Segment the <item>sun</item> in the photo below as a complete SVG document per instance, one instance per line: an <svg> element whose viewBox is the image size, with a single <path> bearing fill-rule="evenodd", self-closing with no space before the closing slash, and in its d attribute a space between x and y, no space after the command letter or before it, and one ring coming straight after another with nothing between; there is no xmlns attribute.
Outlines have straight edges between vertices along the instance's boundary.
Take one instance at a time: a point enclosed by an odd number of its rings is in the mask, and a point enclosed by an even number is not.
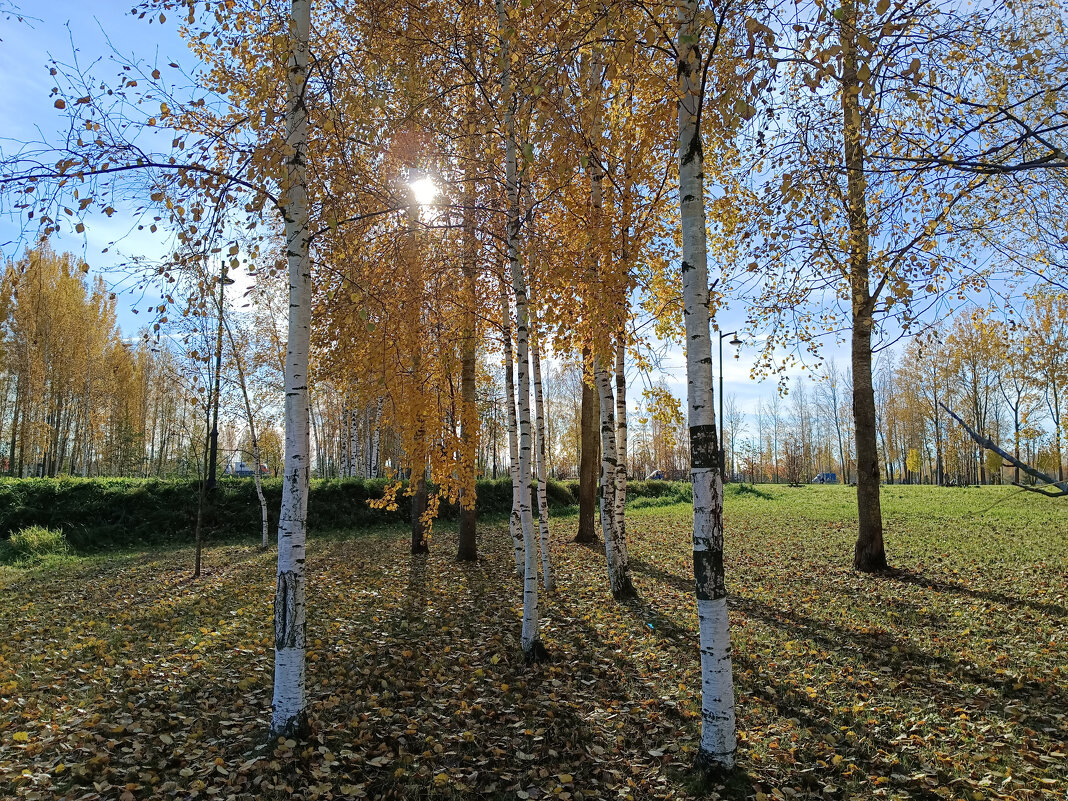
<svg viewBox="0 0 1068 801"><path fill-rule="evenodd" d="M439 191L432 179L428 177L424 177L414 181L409 184L418 205L423 206L432 204Z"/></svg>

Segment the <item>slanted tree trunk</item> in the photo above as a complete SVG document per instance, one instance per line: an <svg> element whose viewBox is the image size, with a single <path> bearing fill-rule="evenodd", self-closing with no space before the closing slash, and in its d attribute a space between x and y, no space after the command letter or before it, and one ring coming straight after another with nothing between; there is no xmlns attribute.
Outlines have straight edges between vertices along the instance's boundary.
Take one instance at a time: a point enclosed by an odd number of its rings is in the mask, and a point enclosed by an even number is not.
<svg viewBox="0 0 1068 801"><path fill-rule="evenodd" d="M255 419L252 409L246 381L241 352L238 348L231 328L227 323L226 330L233 353L248 424L252 450L253 467L255 487L261 511L261 522L262 534L261 549L266 550L269 544L267 503L262 488L262 478L260 472L260 462L261 456L256 429Z"/></svg>
<svg viewBox="0 0 1068 801"><path fill-rule="evenodd" d="M287 150L285 184L282 191L289 284L288 342L285 376L285 468L279 521L277 583L274 602L275 622L275 671L271 737L305 737L309 732L305 688L306 617L305 592L306 520L310 471L308 374L312 293L306 170L308 115L304 97L308 77L311 0L293 0L289 28L291 53L287 71L287 98L285 120Z"/></svg>
<svg viewBox="0 0 1068 801"><path fill-rule="evenodd" d="M511 308L502 283L501 290L502 320L502 336L504 357L509 453L510 460L509 469L512 485L512 504L509 520L509 528L513 543L517 574L522 576L524 572L523 542L521 535L521 523L520 500L521 488L519 476L519 444L518 425L516 413L516 395L514 381L514 363L511 330Z"/></svg>
<svg viewBox="0 0 1068 801"><path fill-rule="evenodd" d="M512 84L509 24L503 0L496 0L499 33L501 37L502 93L505 128L505 184L507 199L507 251L516 306L516 344L518 393L520 518L524 549L524 591L523 620L521 641L525 658L529 663L545 658L545 650L540 640L538 603L537 548L534 538L531 502L531 419L530 410L529 321L526 282L520 258L520 219L517 153L518 147L514 116L515 99Z"/></svg>
<svg viewBox="0 0 1068 801"><path fill-rule="evenodd" d="M589 544L599 542L596 532L598 468L600 459L599 448L599 428L600 412L599 393L589 382L583 380L582 387L580 419L580 432L581 444L579 474L579 522L575 542ZM583 363L588 365L590 357L588 351L584 351Z"/></svg>
<svg viewBox="0 0 1068 801"><path fill-rule="evenodd" d="M857 12L855 0L844 0L839 28L842 57L842 96L844 153L847 182L847 210L849 234L849 266L852 300L851 358L853 375L853 405L856 433L858 516L858 536L855 549L854 568L863 572L876 572L888 568L884 549L880 497L880 476L877 443L877 425L872 368L872 338L874 302L870 286L870 261L869 227L866 203L866 186L857 45Z"/></svg>
<svg viewBox="0 0 1068 801"><path fill-rule="evenodd" d="M535 329L531 344L531 350L535 405L535 416L537 493L539 520L539 537L543 583L546 591L550 592L555 589L555 585L550 556L549 513L546 488L546 431L541 373L540 354L537 334Z"/></svg>
<svg viewBox="0 0 1068 801"><path fill-rule="evenodd" d="M682 236L682 274L686 344L686 367L691 480L693 485L693 556L700 642L702 686L702 733L696 761L699 768L732 769L735 761L736 734L731 653L723 555L722 485L719 446L713 397L702 137L700 124L703 95L702 62L698 16L702 7L697 0L683 0L680 6L677 51L679 55L678 72L681 94L679 105L679 190Z"/></svg>

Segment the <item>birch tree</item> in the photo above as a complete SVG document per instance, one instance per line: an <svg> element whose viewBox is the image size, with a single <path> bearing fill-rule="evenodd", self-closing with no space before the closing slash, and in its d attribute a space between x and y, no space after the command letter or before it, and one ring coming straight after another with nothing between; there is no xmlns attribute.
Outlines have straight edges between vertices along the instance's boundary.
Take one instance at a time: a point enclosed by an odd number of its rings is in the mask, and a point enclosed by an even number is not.
<svg viewBox="0 0 1068 801"><path fill-rule="evenodd" d="M702 727L697 766L726 769L733 768L737 748L730 638L724 565L723 492L713 390L705 204L704 148L702 126L706 60L716 56L724 21L719 18L707 57L702 48L702 10L698 0L680 2L675 49L678 61L678 128L679 190L682 243L682 272L686 350L687 395L691 477L693 488L693 559L700 642L702 689Z"/></svg>
<svg viewBox="0 0 1068 801"><path fill-rule="evenodd" d="M541 661L547 655L540 639L538 603L537 543L534 536L531 504L532 472L532 434L530 400L529 312L526 279L521 261L518 148L515 120L516 95L513 89L510 24L503 0L496 0L501 68L501 100L504 127L505 191L507 207L506 239L507 257L516 309L516 350L519 436L518 473L515 482L519 489L520 526L522 534L524 558L522 649L527 662Z"/></svg>
<svg viewBox="0 0 1068 801"><path fill-rule="evenodd" d="M285 462L278 537L277 587L275 597L275 674L271 735L279 737L304 737L309 731L305 685L306 615L305 564L307 512L310 465L308 372L312 294L307 179L308 111L306 105L310 44L311 0L292 0L289 34L290 57L286 72L286 170L282 193L285 202L280 203L284 222L289 282L289 309L285 388Z"/></svg>

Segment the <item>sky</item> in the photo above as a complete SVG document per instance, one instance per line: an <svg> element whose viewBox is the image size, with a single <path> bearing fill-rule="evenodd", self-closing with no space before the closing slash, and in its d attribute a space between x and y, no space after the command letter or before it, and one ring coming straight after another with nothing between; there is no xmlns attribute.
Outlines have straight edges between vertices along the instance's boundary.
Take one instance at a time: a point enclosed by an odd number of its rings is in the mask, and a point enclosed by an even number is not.
<svg viewBox="0 0 1068 801"><path fill-rule="evenodd" d="M116 54L154 64L178 63L188 72L195 70L195 61L178 35L174 19L162 25L130 15L130 3L107 0L98 3L53 0L33 4L22 2L22 10L31 16L26 21L0 20L0 67L7 79L0 83L0 146L6 154L17 148L18 141L57 141L65 131L65 120L49 96L54 83L47 69L51 58L111 78L117 70L109 61ZM168 239L136 230L136 219L116 203L117 213L109 218L99 214L87 217L85 235L67 234L54 238L53 247L77 253L89 263L93 274L101 274L118 293L118 319L125 335L132 336L148 321L143 309L153 303L151 294L144 296L133 287L130 279L115 269L133 255L158 258L168 251ZM750 341L738 351L740 358L734 358L735 350L724 342L725 394L735 396L743 410L754 414L758 400L776 392L775 378L756 384L749 374L760 343ZM685 362L680 345L667 346L662 363L664 381L679 398L686 399ZM0 217L0 246L5 256L17 256L25 245L17 221ZM720 331L728 332L742 328L745 313L736 306L719 311ZM831 341L827 353L844 366L848 355ZM641 379L632 374L631 403L641 398ZM714 367L717 394L719 366L713 331ZM798 369L791 369L790 376L805 375Z"/></svg>
<svg viewBox="0 0 1068 801"><path fill-rule="evenodd" d="M187 67L194 64L172 21L164 25L132 17L129 2L76 2L68 0L29 3L22 0L16 3L28 17L22 23L15 19L0 19L0 68L6 79L0 83L0 147L6 153L17 151L19 142L59 142L67 127L63 114L54 108L50 93L55 82L48 72L51 59L66 64L77 64L79 72L90 71L110 80L118 69L109 62L115 55L163 64L173 61ZM136 230L134 217L120 207L110 219L101 214L87 215L85 235L69 233L53 237L53 247L79 254L90 265L92 274L104 274L109 284L119 291L118 320L125 334L132 335L145 323L145 314L134 315L135 306L147 307L151 299L129 290L132 282L114 269L132 256L159 257L168 250L168 240ZM19 255L26 243L17 220L0 216L0 245L6 258Z"/></svg>

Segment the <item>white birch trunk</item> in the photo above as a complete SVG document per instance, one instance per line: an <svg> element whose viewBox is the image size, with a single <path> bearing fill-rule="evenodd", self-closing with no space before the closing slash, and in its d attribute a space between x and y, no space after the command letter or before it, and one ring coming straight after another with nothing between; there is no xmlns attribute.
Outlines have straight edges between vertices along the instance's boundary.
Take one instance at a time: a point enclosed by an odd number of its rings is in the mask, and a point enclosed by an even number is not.
<svg viewBox="0 0 1068 801"><path fill-rule="evenodd" d="M511 309L503 284L501 290L502 322L502 334L505 375L505 388L507 411L509 458L509 472L512 482L512 506L509 518L509 528L513 543L517 574L523 576L524 570L523 543L521 537L520 487L519 474L519 445L514 378L514 362L511 332Z"/></svg>
<svg viewBox="0 0 1068 801"><path fill-rule="evenodd" d="M358 417L358 412L356 408L349 408L348 413L348 454L347 477L358 477L360 458L359 454Z"/></svg>
<svg viewBox="0 0 1068 801"><path fill-rule="evenodd" d="M383 404L383 398L379 397L377 401L373 427L373 431L369 456L368 471L368 478L378 478L379 472L379 454L381 434L381 423Z"/></svg>
<svg viewBox="0 0 1068 801"><path fill-rule="evenodd" d="M261 546L264 551L269 547L269 531L268 512L266 500L262 488L262 477L260 473L260 466L261 452L257 440L253 438L253 452L255 484L256 491L261 511L262 539Z"/></svg>
<svg viewBox="0 0 1068 801"><path fill-rule="evenodd" d="M631 580L625 557L625 546L620 550L618 521L621 515L617 507L616 496L618 469L614 401L610 376L599 355L594 356L594 382L600 402L601 440L601 467L599 493L599 506L602 530L605 543L606 563L611 593L617 601L638 596ZM600 273L603 254L603 216L602 211L604 170L600 146L603 135L603 93L602 89L603 69L601 52L596 47L591 57L589 78L592 113L590 132L591 148L589 153L591 224L591 251L595 276Z"/></svg>
<svg viewBox="0 0 1068 801"><path fill-rule="evenodd" d="M697 759L698 766L731 769L735 763L736 741L733 681L723 558L722 485L713 394L702 142L700 124L702 97L702 69L697 0L682 0L679 10L677 51L679 55L678 72L680 85L679 128L680 209L682 232L682 263L690 449L693 490L693 554L700 643L702 683L702 734Z"/></svg>
<svg viewBox="0 0 1068 801"><path fill-rule="evenodd" d="M546 432L540 358L536 331L531 344L531 350L535 405L536 461L540 543L543 583L546 591L551 592L556 588L550 558L549 513L546 488Z"/></svg>
<svg viewBox="0 0 1068 801"><path fill-rule="evenodd" d="M618 462L615 417L615 404L610 375L599 356L594 356L594 378L600 401L601 440L600 515L605 547L606 561L611 593L619 601L637 596L626 564L620 553L619 532L617 526L616 496L618 475Z"/></svg>
<svg viewBox="0 0 1068 801"><path fill-rule="evenodd" d="M285 461L283 491L279 521L277 583L274 602L275 622L275 671L271 736L305 736L308 731L305 685L306 610L305 605L305 560L306 522L310 466L308 374L312 291L306 173L308 115L304 99L308 74L311 0L293 0L290 27L291 54L287 70L286 140L287 148L285 184L282 191L289 283L288 343L285 376Z"/></svg>
<svg viewBox="0 0 1068 801"><path fill-rule="evenodd" d="M627 551L625 520L625 508L628 474L628 438L625 367L625 339L622 331L617 347L615 364L616 442L617 447L614 501L614 512L616 532L616 548L623 572L629 579L629 559Z"/></svg>
<svg viewBox="0 0 1068 801"><path fill-rule="evenodd" d="M510 43L508 38L510 29L503 0L496 0L499 33L501 37L502 99L504 106L505 138L505 183L507 199L507 251L516 306L516 351L518 392L520 519L524 550L524 591L522 637L522 648L527 661L538 661L545 655L539 634L537 548L534 538L531 502L531 459L532 453L530 399L529 323L526 282L520 258L520 219L517 153L518 149L514 116L514 95L512 85Z"/></svg>

